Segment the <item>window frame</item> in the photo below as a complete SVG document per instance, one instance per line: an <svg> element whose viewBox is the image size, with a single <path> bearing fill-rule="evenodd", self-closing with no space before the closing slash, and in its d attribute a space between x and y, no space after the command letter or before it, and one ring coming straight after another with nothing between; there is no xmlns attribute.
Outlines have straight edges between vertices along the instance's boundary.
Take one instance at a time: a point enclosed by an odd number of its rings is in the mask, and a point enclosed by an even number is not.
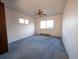
<svg viewBox="0 0 79 59"><path fill-rule="evenodd" d="M19 18L19 24L24 24L27 25L30 24L30 20L27 19L24 19L24 18ZM25 23L26 20L28 20L28 24L27 23ZM24 20L24 22L22 23L21 20ZM20 19L22 19L20 20Z"/></svg>
<svg viewBox="0 0 79 59"><path fill-rule="evenodd" d="M48 28L47 25L47 21L50 21L48 20L41 20L40 23L40 29L43 29L41 30L46 29L47 30L54 29L55 25L55 20L53 20L53 27L52 28ZM41 21L46 21L46 28L41 28Z"/></svg>
<svg viewBox="0 0 79 59"><path fill-rule="evenodd" d="M30 21L27 19L26 19L24 21L24 24L28 25L29 24L30 24ZM26 23L25 22L27 20L28 22L28 24Z"/></svg>
<svg viewBox="0 0 79 59"><path fill-rule="evenodd" d="M20 24L24 24L24 19L23 18L19 18L19 22Z"/></svg>

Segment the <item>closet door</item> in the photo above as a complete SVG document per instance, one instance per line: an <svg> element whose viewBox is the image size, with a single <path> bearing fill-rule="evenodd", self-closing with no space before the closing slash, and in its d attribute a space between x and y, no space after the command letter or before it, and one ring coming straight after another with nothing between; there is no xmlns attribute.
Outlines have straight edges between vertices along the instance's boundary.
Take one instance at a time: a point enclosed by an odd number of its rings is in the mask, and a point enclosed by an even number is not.
<svg viewBox="0 0 79 59"><path fill-rule="evenodd" d="M6 25L5 17L5 13L4 4L0 2L0 54L1 54L8 51L8 47L7 38Z"/></svg>

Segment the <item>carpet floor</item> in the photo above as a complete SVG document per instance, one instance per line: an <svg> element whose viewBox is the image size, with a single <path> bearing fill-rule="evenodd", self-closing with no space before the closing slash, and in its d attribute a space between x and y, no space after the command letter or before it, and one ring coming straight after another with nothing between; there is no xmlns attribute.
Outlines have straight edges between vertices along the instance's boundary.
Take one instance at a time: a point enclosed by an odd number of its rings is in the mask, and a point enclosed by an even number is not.
<svg viewBox="0 0 79 59"><path fill-rule="evenodd" d="M68 55L67 54L64 46L62 42L62 40L63 39L54 37L46 36L38 35L35 35L31 36L27 38L22 39L11 43L9 45L9 51L7 53L0 55L0 59L68 59Z"/></svg>

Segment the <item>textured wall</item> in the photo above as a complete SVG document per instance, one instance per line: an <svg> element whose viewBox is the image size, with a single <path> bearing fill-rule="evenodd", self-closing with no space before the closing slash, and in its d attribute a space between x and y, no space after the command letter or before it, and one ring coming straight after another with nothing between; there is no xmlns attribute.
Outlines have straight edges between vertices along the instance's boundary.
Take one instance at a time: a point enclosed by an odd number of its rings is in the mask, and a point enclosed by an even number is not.
<svg viewBox="0 0 79 59"><path fill-rule="evenodd" d="M26 37L34 34L34 22L33 18L27 16L23 14L16 11L12 10L8 8L5 8L6 16L6 21L7 27L8 41L9 43L20 39L23 38L25 38ZM27 19L31 22L30 23L29 25L21 24L19 22L19 18L22 18Z"/></svg>
<svg viewBox="0 0 79 59"><path fill-rule="evenodd" d="M64 11L63 18L63 30L62 28L63 32L62 33L63 37L63 41L67 51L70 59L78 59L78 36L77 38L78 34L78 26L77 28L78 22L78 16L77 12L78 14L77 10L78 6L77 8L77 2L79 1L75 0L68 0L67 3L67 4Z"/></svg>

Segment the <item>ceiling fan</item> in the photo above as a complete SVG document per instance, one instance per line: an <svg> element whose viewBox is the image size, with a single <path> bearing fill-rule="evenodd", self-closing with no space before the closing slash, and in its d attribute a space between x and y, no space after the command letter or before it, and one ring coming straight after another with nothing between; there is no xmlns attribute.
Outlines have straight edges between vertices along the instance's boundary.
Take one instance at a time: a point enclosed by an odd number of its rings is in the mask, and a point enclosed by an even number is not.
<svg viewBox="0 0 79 59"><path fill-rule="evenodd" d="M36 15L34 16L40 16L40 17L48 15L46 14L41 10L37 10L39 11L35 12Z"/></svg>

